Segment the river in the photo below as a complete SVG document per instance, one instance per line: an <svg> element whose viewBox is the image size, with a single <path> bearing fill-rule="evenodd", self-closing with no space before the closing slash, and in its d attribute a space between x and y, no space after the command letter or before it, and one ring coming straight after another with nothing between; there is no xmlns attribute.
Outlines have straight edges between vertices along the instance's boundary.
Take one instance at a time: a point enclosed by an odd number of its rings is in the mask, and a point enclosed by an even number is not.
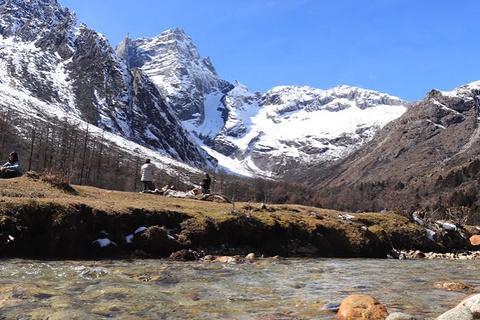
<svg viewBox="0 0 480 320"><path fill-rule="evenodd" d="M385 305L390 312L399 311L415 314L432 319L458 303L469 292L453 292L435 288L435 284L454 281L480 287L480 260L461 261L441 260L333 259L324 259L260 259L254 262L235 264L223 264L215 262L179 262L164 260L40 261L36 260L10 259L2 260L0 272L0 319L209 319L256 319L260 320L307 319L334 319L333 309L348 295L356 293L372 295Z"/></svg>

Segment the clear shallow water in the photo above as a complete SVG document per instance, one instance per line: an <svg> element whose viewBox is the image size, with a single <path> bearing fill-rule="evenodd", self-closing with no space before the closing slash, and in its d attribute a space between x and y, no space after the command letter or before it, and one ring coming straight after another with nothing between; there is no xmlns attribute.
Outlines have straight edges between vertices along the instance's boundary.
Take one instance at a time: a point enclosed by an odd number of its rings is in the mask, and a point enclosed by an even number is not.
<svg viewBox="0 0 480 320"><path fill-rule="evenodd" d="M432 319L455 305L470 292L452 292L435 288L435 283L457 281L480 288L480 261L419 260L330 259L296 259L278 260L262 259L253 263L233 264L222 264L214 262L178 262L161 260L111 261L57 261L1 260L0 275L0 319L257 319L261 320L282 319L334 319L334 313L327 310L328 306L339 304L346 296L356 293L370 294L380 300L390 312L403 311Z"/></svg>

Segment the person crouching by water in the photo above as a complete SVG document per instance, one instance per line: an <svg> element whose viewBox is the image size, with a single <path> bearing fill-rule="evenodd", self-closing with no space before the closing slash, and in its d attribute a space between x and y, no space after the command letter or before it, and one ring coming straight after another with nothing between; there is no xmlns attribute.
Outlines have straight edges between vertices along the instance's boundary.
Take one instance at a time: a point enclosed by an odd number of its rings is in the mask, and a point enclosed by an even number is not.
<svg viewBox="0 0 480 320"><path fill-rule="evenodd" d="M150 159L146 159L144 164L142 165L141 170L141 181L143 184L143 192L153 191L155 188L153 181L154 173L156 166L152 164Z"/></svg>
<svg viewBox="0 0 480 320"><path fill-rule="evenodd" d="M21 176L23 172L22 171L21 164L19 160L18 155L16 152L11 152L8 157L8 161L0 167L0 178L12 178Z"/></svg>
<svg viewBox="0 0 480 320"><path fill-rule="evenodd" d="M208 173L207 174L206 172L205 177L200 183L201 187L201 193L204 194L209 194L210 192L211 179Z"/></svg>

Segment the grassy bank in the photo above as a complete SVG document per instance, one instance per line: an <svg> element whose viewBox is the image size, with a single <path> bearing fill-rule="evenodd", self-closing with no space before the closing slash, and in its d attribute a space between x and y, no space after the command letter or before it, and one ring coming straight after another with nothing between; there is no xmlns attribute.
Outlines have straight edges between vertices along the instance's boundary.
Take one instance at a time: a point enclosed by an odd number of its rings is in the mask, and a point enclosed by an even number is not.
<svg viewBox="0 0 480 320"><path fill-rule="evenodd" d="M349 213L296 205L268 205L264 207L256 203L225 203L188 199L168 198L160 195L123 192L60 183L54 178L23 177L0 181L0 253L5 256L54 257L80 258L102 256L127 257L135 256L150 257L166 257L175 252L188 253L189 257L207 254L242 254L250 252L267 255L298 256L375 257L385 257L393 249L413 249L442 251L466 246L462 239L447 243L443 240L435 242L428 240L424 228L411 221L408 216L392 213ZM108 239L115 243L102 247L97 239ZM135 233L140 226L147 230Z"/></svg>

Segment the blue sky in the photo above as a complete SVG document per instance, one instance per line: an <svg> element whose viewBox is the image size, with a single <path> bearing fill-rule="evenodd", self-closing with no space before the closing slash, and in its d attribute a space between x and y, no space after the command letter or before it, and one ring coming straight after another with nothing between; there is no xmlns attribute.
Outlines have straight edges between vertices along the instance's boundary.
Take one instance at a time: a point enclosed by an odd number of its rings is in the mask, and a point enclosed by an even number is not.
<svg viewBox="0 0 480 320"><path fill-rule="evenodd" d="M117 45L128 32L133 39L146 36L153 37L168 29L180 27L191 37L202 57L209 56L220 77L229 81L238 80L252 91L264 92L278 85L307 85L315 88L326 89L345 84L388 93L410 101L422 99L432 89L449 90L467 83L480 80L480 22L480 2L473 0L218 0L57 0L61 5L75 11L79 19L108 38L112 46Z"/></svg>

